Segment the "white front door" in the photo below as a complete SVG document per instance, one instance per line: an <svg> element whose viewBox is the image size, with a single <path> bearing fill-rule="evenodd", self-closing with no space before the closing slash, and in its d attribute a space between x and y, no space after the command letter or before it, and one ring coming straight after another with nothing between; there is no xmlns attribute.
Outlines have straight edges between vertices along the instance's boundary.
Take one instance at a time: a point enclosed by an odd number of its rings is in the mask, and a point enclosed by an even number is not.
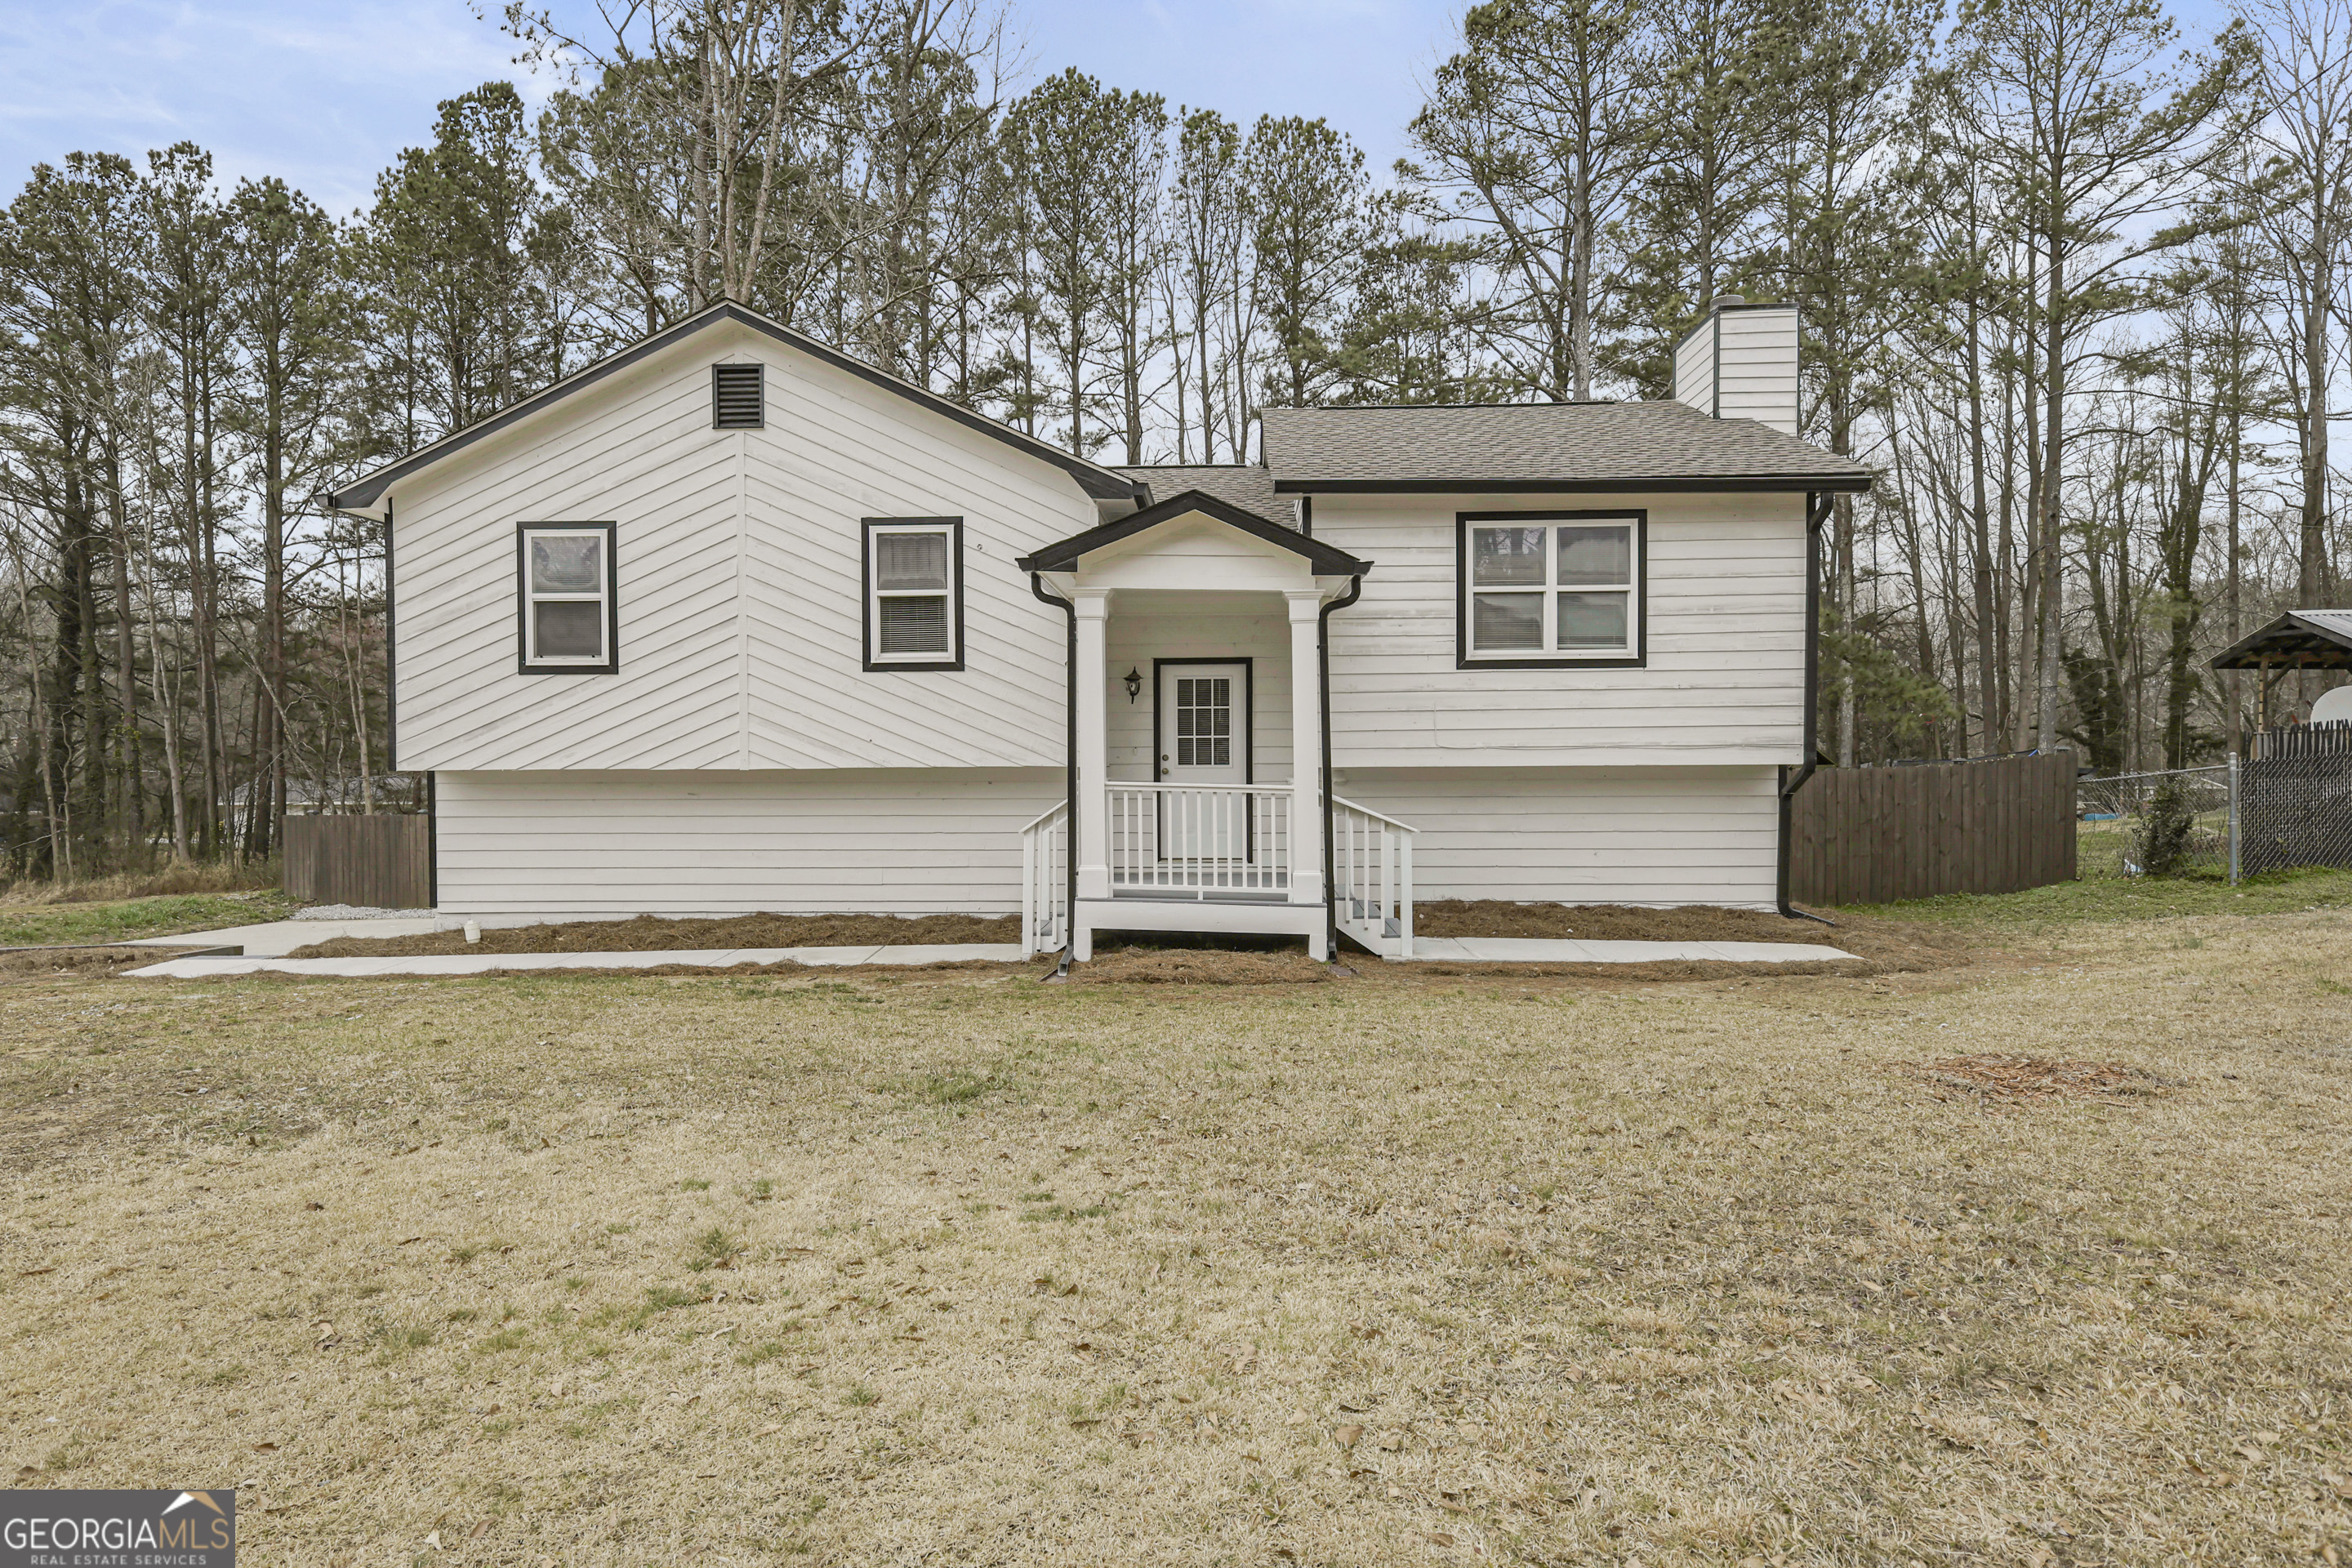
<svg viewBox="0 0 2352 1568"><path fill-rule="evenodd" d="M1250 726L1248 667L1242 663L1162 663L1159 668L1157 776L1162 784L1220 786L1213 795L1184 790L1163 794L1160 813L1161 858L1173 860L1244 862L1251 858L1249 808L1241 786L1247 784Z"/></svg>
<svg viewBox="0 0 2352 1568"><path fill-rule="evenodd" d="M1247 782L1248 692L1247 666L1238 663L1163 663L1160 667L1158 775L1160 783L1238 785Z"/></svg>

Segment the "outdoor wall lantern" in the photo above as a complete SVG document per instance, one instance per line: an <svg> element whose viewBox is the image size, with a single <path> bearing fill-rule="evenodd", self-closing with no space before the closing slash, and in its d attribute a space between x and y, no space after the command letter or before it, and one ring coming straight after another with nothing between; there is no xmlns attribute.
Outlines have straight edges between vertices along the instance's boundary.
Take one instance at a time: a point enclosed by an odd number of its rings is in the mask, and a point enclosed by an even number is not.
<svg viewBox="0 0 2352 1568"><path fill-rule="evenodd" d="M1138 700L1143 680L1139 669L1131 664L1130 670L1122 678L1131 703Z"/></svg>

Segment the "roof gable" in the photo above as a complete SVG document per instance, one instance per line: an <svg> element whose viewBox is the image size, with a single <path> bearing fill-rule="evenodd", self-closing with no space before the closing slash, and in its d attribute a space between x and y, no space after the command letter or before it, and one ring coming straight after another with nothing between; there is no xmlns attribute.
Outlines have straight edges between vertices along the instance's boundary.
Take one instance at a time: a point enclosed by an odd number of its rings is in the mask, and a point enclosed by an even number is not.
<svg viewBox="0 0 2352 1568"><path fill-rule="evenodd" d="M1021 570L1034 572L1071 570L1086 554L1168 523L1197 514L1233 528L1255 539L1306 558L1317 575L1360 576L1371 571L1371 563L1196 489L1181 493L1149 508L1052 543L1014 562Z"/></svg>
<svg viewBox="0 0 2352 1568"><path fill-rule="evenodd" d="M1143 484L999 423L928 390L871 367L793 329L729 300L713 305L533 394L487 418L383 466L325 498L333 510L367 510L376 507L393 483L432 466L700 332L731 322L988 436L1069 473L1089 497L1108 500L1133 500L1145 491Z"/></svg>

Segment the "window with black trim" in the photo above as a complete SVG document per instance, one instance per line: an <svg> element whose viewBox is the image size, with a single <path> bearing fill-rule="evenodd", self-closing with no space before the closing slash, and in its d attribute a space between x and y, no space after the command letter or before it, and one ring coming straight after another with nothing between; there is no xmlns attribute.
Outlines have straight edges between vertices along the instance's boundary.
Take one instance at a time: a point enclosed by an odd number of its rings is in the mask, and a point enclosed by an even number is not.
<svg viewBox="0 0 2352 1568"><path fill-rule="evenodd" d="M1570 665L1583 663L1639 663L1643 657L1643 633L1645 513L1463 514L1460 519L1459 662L1467 665Z"/></svg>
<svg viewBox="0 0 2352 1568"><path fill-rule="evenodd" d="M866 608L865 662L866 669L951 670L962 668L961 580L962 522L960 518L866 519L864 575Z"/></svg>
<svg viewBox="0 0 2352 1568"><path fill-rule="evenodd" d="M727 363L713 365L713 427L720 429L764 427L763 365L757 363Z"/></svg>
<svg viewBox="0 0 2352 1568"><path fill-rule="evenodd" d="M617 624L613 523L551 523L521 525L519 529L519 663L525 672L613 673L616 668Z"/></svg>

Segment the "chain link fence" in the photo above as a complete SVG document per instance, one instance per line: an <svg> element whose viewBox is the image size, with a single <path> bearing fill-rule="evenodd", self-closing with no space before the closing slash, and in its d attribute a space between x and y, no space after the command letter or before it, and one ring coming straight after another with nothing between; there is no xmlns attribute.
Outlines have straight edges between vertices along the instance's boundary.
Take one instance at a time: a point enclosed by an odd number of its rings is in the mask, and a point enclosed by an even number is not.
<svg viewBox="0 0 2352 1568"><path fill-rule="evenodd" d="M2079 778L2076 786L2078 826L2078 875L2084 879L2172 875L2230 876L2231 768L2224 766Z"/></svg>
<svg viewBox="0 0 2352 1568"><path fill-rule="evenodd" d="M2240 874L2252 875L2305 866L2352 868L2352 725L2332 723L2271 731L2261 737L2254 754L2239 765L2237 796Z"/></svg>
<svg viewBox="0 0 2352 1568"><path fill-rule="evenodd" d="M2322 724L2269 731L2256 737L2252 756L2217 766L2082 778L2076 784L2078 874L2083 877L2211 876L2231 879L2305 867L2352 868L2352 724Z"/></svg>

